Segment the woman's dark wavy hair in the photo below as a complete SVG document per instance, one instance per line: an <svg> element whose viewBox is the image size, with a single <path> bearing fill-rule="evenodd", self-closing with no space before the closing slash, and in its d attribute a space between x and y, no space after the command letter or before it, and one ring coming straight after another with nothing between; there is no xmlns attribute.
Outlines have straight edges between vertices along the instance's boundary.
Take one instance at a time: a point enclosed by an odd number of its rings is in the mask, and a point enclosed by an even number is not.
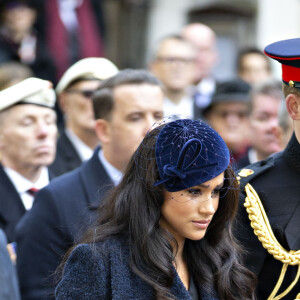
<svg viewBox="0 0 300 300"><path fill-rule="evenodd" d="M155 144L158 134L164 125L154 129L148 133L130 161L122 181L102 203L99 209L99 215L96 226L89 231L82 242L87 243L95 243L117 235L125 235L128 240L130 251L130 266L132 271L153 287L158 299L175 299L169 293L174 277L173 264L175 260L171 244L176 244L175 239L167 231L160 227L161 207L164 201L164 186L153 186L153 183L159 179L158 171L155 160ZM240 264L239 248L232 234L232 228L238 205L238 184L230 166L225 170L225 185L224 194L220 200L219 207L210 225L204 238L198 241L186 240L184 248L184 252L190 273L198 286L210 293L216 291L221 300L241 300L254 299L253 293L254 289L254 275Z"/></svg>

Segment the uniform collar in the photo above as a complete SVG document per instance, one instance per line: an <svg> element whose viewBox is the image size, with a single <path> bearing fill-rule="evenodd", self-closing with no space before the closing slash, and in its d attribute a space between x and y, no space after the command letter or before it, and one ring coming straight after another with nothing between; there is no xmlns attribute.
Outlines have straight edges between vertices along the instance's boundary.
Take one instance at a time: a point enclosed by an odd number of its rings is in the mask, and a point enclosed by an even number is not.
<svg viewBox="0 0 300 300"><path fill-rule="evenodd" d="M289 167L299 173L300 173L300 145L295 135L295 133L294 132L290 140L283 153L283 156L287 163Z"/></svg>

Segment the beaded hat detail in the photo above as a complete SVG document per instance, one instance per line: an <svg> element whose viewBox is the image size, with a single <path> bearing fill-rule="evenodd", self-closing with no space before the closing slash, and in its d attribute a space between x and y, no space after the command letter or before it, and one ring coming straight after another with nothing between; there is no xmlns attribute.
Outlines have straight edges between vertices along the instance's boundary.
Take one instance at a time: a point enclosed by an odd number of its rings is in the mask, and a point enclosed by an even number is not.
<svg viewBox="0 0 300 300"><path fill-rule="evenodd" d="M227 169L230 161L230 153L224 141L218 133L203 121L187 119L180 119L166 123L158 135L155 146L155 153L156 161L160 177L160 179L154 183L155 186L163 184L166 189L170 192L180 191L200 184L208 181L219 175Z"/></svg>

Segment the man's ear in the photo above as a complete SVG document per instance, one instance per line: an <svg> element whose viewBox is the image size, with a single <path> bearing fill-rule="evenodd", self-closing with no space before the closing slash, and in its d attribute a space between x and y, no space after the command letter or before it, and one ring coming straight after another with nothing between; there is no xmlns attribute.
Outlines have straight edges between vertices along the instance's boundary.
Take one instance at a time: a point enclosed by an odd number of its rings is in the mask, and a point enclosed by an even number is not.
<svg viewBox="0 0 300 300"><path fill-rule="evenodd" d="M101 143L102 144L106 144L110 142L110 136L111 130L109 121L107 121L103 119L97 119L95 123L95 132L97 136Z"/></svg>
<svg viewBox="0 0 300 300"><path fill-rule="evenodd" d="M66 110L67 104L67 97L66 93L63 92L57 96L57 99L59 107L63 113L65 113L67 109Z"/></svg>
<svg viewBox="0 0 300 300"><path fill-rule="evenodd" d="M286 98L286 107L289 114L293 120L300 120L300 97L295 94L289 94Z"/></svg>

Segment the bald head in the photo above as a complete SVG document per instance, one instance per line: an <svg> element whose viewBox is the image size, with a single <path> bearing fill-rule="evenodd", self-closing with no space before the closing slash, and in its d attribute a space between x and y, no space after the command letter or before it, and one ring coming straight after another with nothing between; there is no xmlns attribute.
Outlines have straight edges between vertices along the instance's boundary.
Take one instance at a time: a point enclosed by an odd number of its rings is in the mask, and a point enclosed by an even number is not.
<svg viewBox="0 0 300 300"><path fill-rule="evenodd" d="M193 23L187 25L183 28L182 33L183 38L187 40L194 45L197 51L197 72L195 80L196 83L201 81L202 79L211 75L212 70L216 63L218 58L216 46L216 35L212 29L206 25L201 23Z"/></svg>

